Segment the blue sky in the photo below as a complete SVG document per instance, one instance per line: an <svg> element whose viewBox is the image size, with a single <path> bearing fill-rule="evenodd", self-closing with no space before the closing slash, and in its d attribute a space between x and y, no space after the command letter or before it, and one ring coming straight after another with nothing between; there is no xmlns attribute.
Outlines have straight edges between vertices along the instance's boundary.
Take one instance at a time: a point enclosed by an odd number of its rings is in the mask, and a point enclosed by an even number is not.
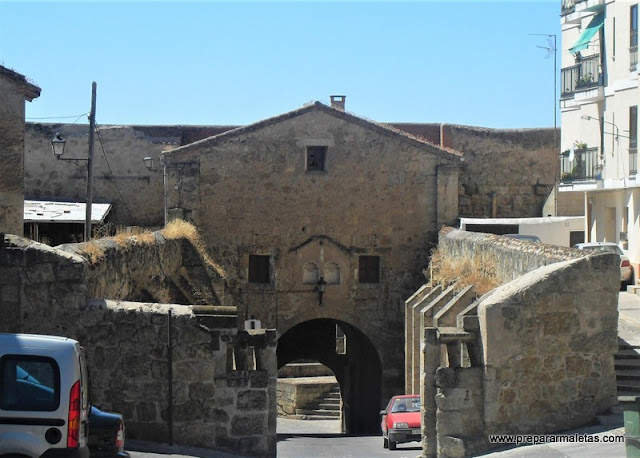
<svg viewBox="0 0 640 458"><path fill-rule="evenodd" d="M547 37L530 34L557 34L558 64L560 72L560 0L512 1L385 2L379 1L283 1L231 2L211 1L73 2L0 0L0 64L22 73L43 89L41 97L26 105L27 119L46 123L50 117L73 117L89 111L92 80L97 82L97 120L99 124L188 125L244 125L286 112L315 99L328 104L330 94L346 95L347 112L383 122L440 122L500 128L551 127L555 120L553 56L546 58ZM75 117L49 120L74 122Z"/></svg>

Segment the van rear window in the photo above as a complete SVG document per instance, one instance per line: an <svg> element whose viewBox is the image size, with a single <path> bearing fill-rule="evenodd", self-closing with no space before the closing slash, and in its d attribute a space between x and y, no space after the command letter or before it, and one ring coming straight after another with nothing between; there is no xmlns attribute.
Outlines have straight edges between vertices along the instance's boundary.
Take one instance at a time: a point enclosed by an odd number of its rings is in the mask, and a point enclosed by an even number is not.
<svg viewBox="0 0 640 458"><path fill-rule="evenodd" d="M54 359L45 357L18 355L5 355L0 360L0 409L16 411L54 411L58 409L60 401L60 378L59 367Z"/></svg>

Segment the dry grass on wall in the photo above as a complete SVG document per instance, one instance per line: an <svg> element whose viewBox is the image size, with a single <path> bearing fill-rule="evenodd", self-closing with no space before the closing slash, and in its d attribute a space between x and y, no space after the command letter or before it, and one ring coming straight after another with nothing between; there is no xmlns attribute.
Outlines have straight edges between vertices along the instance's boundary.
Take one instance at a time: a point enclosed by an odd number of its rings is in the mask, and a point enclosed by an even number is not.
<svg viewBox="0 0 640 458"><path fill-rule="evenodd" d="M448 257L442 250L436 249L432 252L430 268L425 273L433 285L439 284L445 287L455 283L460 290L469 285L473 285L477 294L480 295L487 293L501 284L496 275L496 260L491 256L486 255L481 259L456 258Z"/></svg>
<svg viewBox="0 0 640 458"><path fill-rule="evenodd" d="M221 266L211 259L207 252L206 247L199 234L196 227L192 224L180 219L176 219L169 222L161 232L167 239L185 238L189 240L201 255L204 261L224 278L225 276L224 271Z"/></svg>
<svg viewBox="0 0 640 458"><path fill-rule="evenodd" d="M178 219L170 222L159 232L167 239L178 239L183 238L188 239L200 254L205 263L211 267L224 277L224 270L216 263L212 260L208 254L205 246L196 228L193 224ZM104 237L97 237L92 240L97 240L109 238L115 242L118 246L123 248L129 245L142 244L152 244L156 242L155 233L147 229L136 227L119 227L115 229L115 235ZM88 257L90 263L93 264L100 262L106 258L105 250L102 246L89 242L80 244L78 252Z"/></svg>

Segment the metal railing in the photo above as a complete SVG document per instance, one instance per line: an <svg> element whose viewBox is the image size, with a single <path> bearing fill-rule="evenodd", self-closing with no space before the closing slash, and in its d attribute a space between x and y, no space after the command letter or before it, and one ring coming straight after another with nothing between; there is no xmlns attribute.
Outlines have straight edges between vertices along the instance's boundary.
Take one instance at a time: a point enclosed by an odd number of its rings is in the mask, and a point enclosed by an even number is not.
<svg viewBox="0 0 640 458"><path fill-rule="evenodd" d="M634 47L630 47L630 71L634 71L637 69L638 57L638 47L636 46L632 46Z"/></svg>
<svg viewBox="0 0 640 458"><path fill-rule="evenodd" d="M565 15L570 13L574 11L575 9L575 5L587 0L561 0L561 15Z"/></svg>
<svg viewBox="0 0 640 458"><path fill-rule="evenodd" d="M587 149L575 150L572 158L569 151L563 152L560 157L560 161L561 183L568 183L578 181L585 181L594 180L599 177L597 176L598 154L598 148L585 148Z"/></svg>
<svg viewBox="0 0 640 458"><path fill-rule="evenodd" d="M565 68L561 70L562 97L572 96L577 91L589 89L597 86L602 85L601 79L601 75L599 67L601 57L597 54L591 56L582 58L579 63L573 66Z"/></svg>
<svg viewBox="0 0 640 458"><path fill-rule="evenodd" d="M637 144L629 147L629 175L635 175L637 172Z"/></svg>

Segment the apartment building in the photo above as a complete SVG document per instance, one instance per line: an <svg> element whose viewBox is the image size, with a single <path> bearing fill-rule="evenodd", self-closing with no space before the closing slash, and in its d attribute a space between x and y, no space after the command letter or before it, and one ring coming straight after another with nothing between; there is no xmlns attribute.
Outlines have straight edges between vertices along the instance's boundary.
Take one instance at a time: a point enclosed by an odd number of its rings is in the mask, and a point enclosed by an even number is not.
<svg viewBox="0 0 640 458"><path fill-rule="evenodd" d="M640 273L640 175L638 171L637 143L638 133L638 2L619 0L562 0L561 22L562 26L562 57L560 105L561 109L561 150L559 168L559 193L580 193L584 196L585 240L593 242L616 242L630 258L636 273Z"/></svg>

